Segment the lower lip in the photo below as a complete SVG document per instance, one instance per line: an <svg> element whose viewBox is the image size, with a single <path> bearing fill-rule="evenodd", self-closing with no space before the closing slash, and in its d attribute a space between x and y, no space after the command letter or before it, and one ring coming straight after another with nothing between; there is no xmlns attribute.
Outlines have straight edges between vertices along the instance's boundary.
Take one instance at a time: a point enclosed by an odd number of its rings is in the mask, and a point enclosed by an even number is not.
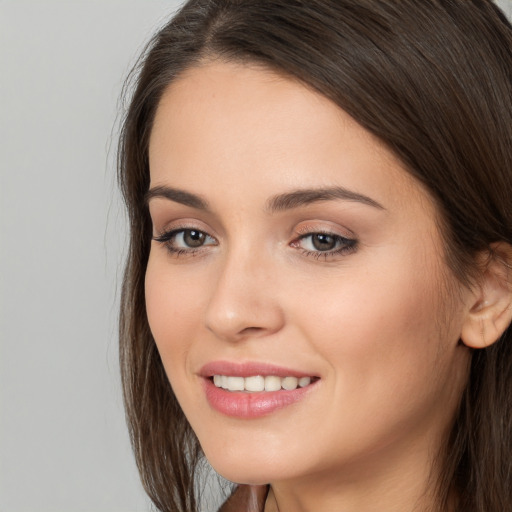
<svg viewBox="0 0 512 512"><path fill-rule="evenodd" d="M211 379L204 379L206 397L211 407L217 411L225 415L238 418L250 419L265 416L298 402L308 394L316 384L315 382L305 387L292 390L284 390L268 392L232 392L215 386Z"/></svg>

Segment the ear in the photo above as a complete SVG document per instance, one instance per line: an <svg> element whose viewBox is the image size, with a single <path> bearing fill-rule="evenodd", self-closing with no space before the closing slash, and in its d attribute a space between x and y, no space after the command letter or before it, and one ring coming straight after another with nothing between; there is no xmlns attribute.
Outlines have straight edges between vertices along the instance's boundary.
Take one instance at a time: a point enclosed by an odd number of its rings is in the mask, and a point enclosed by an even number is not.
<svg viewBox="0 0 512 512"><path fill-rule="evenodd" d="M461 331L461 340L467 346L475 349L488 347L498 340L510 324L512 320L512 246L505 243L497 243L492 246L490 251L483 253L479 259L482 267L480 277L472 295L471 303L469 305L469 310Z"/></svg>

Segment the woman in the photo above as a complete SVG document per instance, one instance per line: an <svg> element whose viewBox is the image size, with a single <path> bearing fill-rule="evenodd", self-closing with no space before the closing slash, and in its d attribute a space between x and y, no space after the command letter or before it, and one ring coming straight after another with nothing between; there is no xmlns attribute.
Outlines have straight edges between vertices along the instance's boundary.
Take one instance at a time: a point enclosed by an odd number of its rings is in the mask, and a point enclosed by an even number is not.
<svg viewBox="0 0 512 512"><path fill-rule="evenodd" d="M512 509L511 421L512 217L512 29L493 2L480 0L313 0L190 0L155 37L142 58L120 145L120 181L130 215L131 242L123 290L121 322L121 358L128 422L142 482L156 506L162 511L197 510L194 492L203 454L219 474L238 485L222 510L309 511L429 511L500 512Z"/></svg>

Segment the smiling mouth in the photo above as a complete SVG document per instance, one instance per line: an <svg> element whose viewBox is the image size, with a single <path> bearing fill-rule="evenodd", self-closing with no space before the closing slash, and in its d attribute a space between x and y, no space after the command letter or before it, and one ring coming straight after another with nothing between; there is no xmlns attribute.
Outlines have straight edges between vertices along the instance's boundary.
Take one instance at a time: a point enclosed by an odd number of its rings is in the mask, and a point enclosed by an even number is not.
<svg viewBox="0 0 512 512"><path fill-rule="evenodd" d="M319 378L315 377L311 377L307 376L298 378L293 376L282 377L270 375L266 376L257 375L248 377L219 375L214 375L211 379L217 388L221 388L227 391L236 392L246 392L250 393L259 392L273 392L282 390L289 391L308 386Z"/></svg>

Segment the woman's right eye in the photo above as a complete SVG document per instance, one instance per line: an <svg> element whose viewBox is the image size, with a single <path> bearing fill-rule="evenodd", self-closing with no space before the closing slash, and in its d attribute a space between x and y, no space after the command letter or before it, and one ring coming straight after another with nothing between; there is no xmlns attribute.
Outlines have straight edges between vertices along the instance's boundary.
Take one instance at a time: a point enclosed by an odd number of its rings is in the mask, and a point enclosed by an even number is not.
<svg viewBox="0 0 512 512"><path fill-rule="evenodd" d="M184 254L192 254L206 246L210 246L217 245L217 241L205 232L195 229L180 229L171 230L155 237L154 240L164 245L171 252L179 255Z"/></svg>

